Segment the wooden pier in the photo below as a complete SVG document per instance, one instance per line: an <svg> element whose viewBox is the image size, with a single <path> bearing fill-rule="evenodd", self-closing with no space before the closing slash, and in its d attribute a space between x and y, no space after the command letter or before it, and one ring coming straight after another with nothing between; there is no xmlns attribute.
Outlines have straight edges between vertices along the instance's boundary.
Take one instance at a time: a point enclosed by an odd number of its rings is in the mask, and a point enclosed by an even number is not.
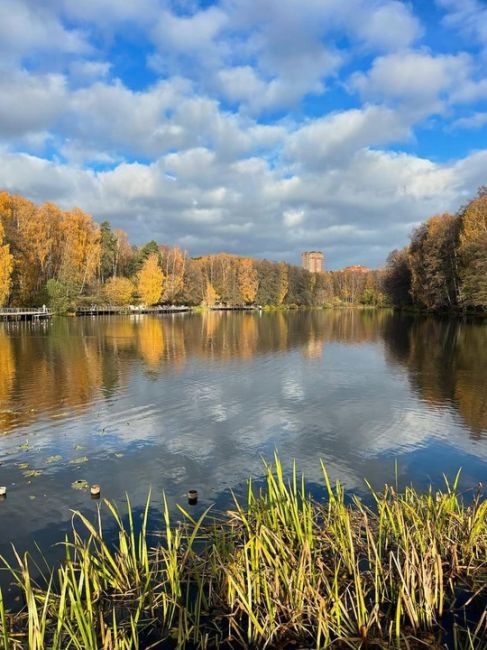
<svg viewBox="0 0 487 650"><path fill-rule="evenodd" d="M209 308L213 311L251 311L260 310L261 307L253 305L217 305L212 306Z"/></svg>
<svg viewBox="0 0 487 650"><path fill-rule="evenodd" d="M52 316L52 312L45 308L12 308L0 307L0 321L35 321L48 319Z"/></svg>
<svg viewBox="0 0 487 650"><path fill-rule="evenodd" d="M159 306L149 307L133 306L121 307L109 305L91 305L93 306L80 307L76 308L76 315L81 316L114 315L126 315L149 314L157 315L159 314L188 312L192 310L192 307L186 306Z"/></svg>

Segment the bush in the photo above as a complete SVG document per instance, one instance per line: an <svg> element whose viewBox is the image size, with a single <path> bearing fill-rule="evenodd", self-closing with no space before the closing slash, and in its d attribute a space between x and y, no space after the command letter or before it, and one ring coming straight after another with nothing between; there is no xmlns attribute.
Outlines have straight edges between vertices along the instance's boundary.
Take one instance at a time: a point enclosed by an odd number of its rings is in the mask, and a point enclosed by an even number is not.
<svg viewBox="0 0 487 650"><path fill-rule="evenodd" d="M135 289L134 285L128 278L112 277L105 283L103 290L103 294L108 302L117 306L125 306L131 303L134 295Z"/></svg>
<svg viewBox="0 0 487 650"><path fill-rule="evenodd" d="M70 283L64 283L58 280L51 279L46 283L46 288L48 299L48 304L51 310L57 313L65 313L72 305L76 292L76 288Z"/></svg>

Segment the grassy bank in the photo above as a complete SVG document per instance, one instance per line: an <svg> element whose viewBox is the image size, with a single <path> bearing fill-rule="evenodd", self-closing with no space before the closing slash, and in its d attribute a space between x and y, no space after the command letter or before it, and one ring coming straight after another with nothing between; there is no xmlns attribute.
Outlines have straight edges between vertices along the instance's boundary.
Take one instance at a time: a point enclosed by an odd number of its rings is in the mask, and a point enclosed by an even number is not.
<svg viewBox="0 0 487 650"><path fill-rule="evenodd" d="M371 491L373 507L369 508L357 498L347 505L341 485L331 486L324 468L323 477L328 489L328 500L317 504L307 494L305 482L294 473L287 482L278 460L268 469L265 487L257 493L249 484L247 501L220 515L205 514L198 522L181 508L185 522L173 525L164 504L165 527L157 544L148 543L148 504L141 522L135 522L129 503L129 519L124 523L113 505L105 501L95 524L76 513L72 535L65 542L66 560L36 583L32 580L33 569L30 558L17 556L15 564L7 567L22 596L23 607L12 613L0 602L0 636L4 648L117 650L155 647L194 648L487 648L487 503L478 492L467 506L456 492L456 484L446 484L444 491L420 493L411 488L402 493L387 485L380 494ZM107 515L118 528L118 544L108 545L104 538L102 518Z"/></svg>

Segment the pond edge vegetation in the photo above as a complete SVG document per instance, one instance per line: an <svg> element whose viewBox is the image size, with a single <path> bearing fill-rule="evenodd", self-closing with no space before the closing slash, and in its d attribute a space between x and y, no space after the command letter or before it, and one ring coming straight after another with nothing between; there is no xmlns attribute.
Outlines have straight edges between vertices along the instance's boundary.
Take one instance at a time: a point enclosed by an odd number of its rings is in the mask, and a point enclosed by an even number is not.
<svg viewBox="0 0 487 650"><path fill-rule="evenodd" d="M369 485L370 505L356 495L348 498L341 483L332 484L323 463L322 470L327 496L321 503L312 499L295 465L287 478L277 454L272 464L266 464L264 485L257 490L249 480L246 502L235 500L233 509L217 514L208 509L198 520L178 505L183 521L173 524L165 497L163 503L164 525L156 538L149 530L151 495L139 520L127 497L128 516L124 519L113 503L100 504L95 522L75 511L72 532L64 541L65 560L53 569L16 554L14 562L2 561L21 597L22 606L10 612L0 593L0 639L5 650L40 649L115 650L162 648L422 648L487 649L487 503L479 487L467 503L458 492L458 476L442 490L418 492L411 486L401 491L389 484L379 493ZM118 542L110 545L104 535L103 509L118 530Z"/></svg>

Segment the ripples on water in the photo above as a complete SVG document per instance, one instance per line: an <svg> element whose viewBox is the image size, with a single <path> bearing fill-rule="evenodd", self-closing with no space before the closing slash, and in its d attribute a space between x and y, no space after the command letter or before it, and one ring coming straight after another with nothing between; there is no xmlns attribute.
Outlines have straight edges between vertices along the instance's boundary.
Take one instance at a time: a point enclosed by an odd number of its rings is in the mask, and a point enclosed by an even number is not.
<svg viewBox="0 0 487 650"><path fill-rule="evenodd" d="M71 508L95 509L86 492L73 491L70 484L79 478L102 484L103 495L120 501L127 490L136 506L143 504L150 486L157 501L165 489L172 504L183 499L188 486L200 490L202 507L212 502L224 504L229 489L242 490L248 475L262 475L262 457L270 458L277 447L286 465L294 457L311 482L320 482L319 458L323 458L333 478L339 478L349 489L362 490L364 476L378 485L394 479L394 464L397 459L400 482L414 481L418 486L441 482L443 471L451 476L462 466L462 485L467 489L487 476L487 321L465 322L395 315L386 311L311 311L267 314L250 313L58 319L48 323L0 324L0 484L8 486L8 498L0 504L0 552L12 539L23 549L35 538L43 544L56 540L69 522Z"/></svg>

